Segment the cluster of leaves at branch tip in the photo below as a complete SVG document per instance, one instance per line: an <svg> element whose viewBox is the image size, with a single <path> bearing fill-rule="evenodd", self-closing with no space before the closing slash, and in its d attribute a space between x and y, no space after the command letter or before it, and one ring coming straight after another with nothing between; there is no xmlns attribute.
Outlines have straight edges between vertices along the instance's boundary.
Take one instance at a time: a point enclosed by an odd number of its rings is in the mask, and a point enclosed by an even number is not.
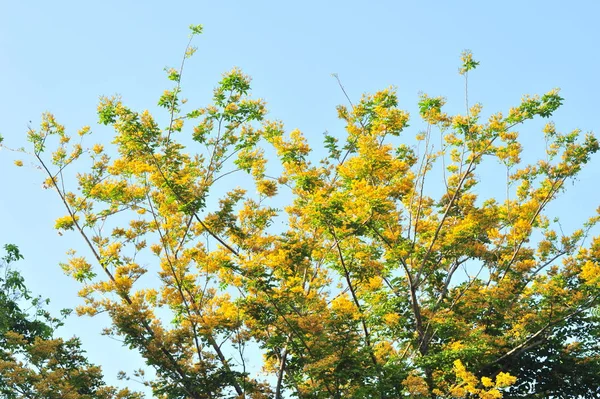
<svg viewBox="0 0 600 399"><path fill-rule="evenodd" d="M182 70L192 50L188 43L180 70L166 69L172 87L159 97L159 112L166 114L168 125L161 128L149 111L134 111L116 97L103 97L98 107L99 122L114 129L113 143L83 149L80 143L70 144L70 137L52 115L44 114L40 128L29 132L35 158L48 177L44 184L55 190L67 213L56 221L56 229L79 234L91 257L72 253L62 269L82 284L80 314L108 313L112 323L105 333L123 340L129 348L138 351L157 374L148 384L159 398L399 398L518 398L530 395L595 397L600 386L599 318L591 311L598 306L600 294L600 237L592 235L600 216L594 215L576 231L565 233L548 209L598 150L597 138L577 130L562 134L551 122L545 127L546 153L538 162L524 164L516 127L536 117L548 118L563 102L556 89L541 96L524 97L518 106L484 117L482 104L468 105L463 114L448 115L445 98L422 94L417 105L425 128L416 134L417 144L404 139L409 127L409 113L399 108L396 90L391 87L336 109L344 130L324 133L325 158L319 159L300 130L286 131L282 122L266 119L266 103L252 97L250 79L237 68L225 73L216 87L210 104L194 108L182 99ZM482 178L506 182L507 192L496 197L478 189ZM263 374L249 374L248 348L261 353ZM465 79L479 64L468 51L462 54L460 72ZM487 162L505 166L501 176L485 176ZM66 176L83 154L90 157L74 175ZM87 126L81 135L92 135Z"/></svg>
<svg viewBox="0 0 600 399"><path fill-rule="evenodd" d="M462 76L463 75L474 69L480 64L479 62L474 60L472 52L470 50L466 50L462 52L461 57L462 64L460 70L459 68L459 72Z"/></svg>

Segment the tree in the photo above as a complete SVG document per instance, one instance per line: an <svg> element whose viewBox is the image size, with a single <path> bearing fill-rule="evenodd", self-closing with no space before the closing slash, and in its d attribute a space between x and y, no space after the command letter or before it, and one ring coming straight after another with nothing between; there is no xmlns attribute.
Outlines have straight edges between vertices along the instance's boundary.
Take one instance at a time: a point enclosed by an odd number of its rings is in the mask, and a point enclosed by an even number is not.
<svg viewBox="0 0 600 399"><path fill-rule="evenodd" d="M1 258L0 269L3 273L0 280L0 394L7 399L27 398L112 399L139 399L141 396L126 389L119 390L104 383L101 369L87 360L80 341L76 337L66 340L54 337L56 329L62 325L63 319L55 318L42 308L43 301L38 297L32 297L19 272L11 268L12 263L23 258L16 245L5 245L6 255ZM34 312L22 308L23 305L29 306ZM70 312L63 310L63 317Z"/></svg>
<svg viewBox="0 0 600 399"><path fill-rule="evenodd" d="M481 104L467 105L464 114L447 115L442 97L420 96L419 113L427 128L414 141L402 141L410 116L400 108L392 87L336 109L345 126L345 135L326 135L322 160L297 129L287 134L281 122L265 120L266 104L250 96L250 79L237 69L224 74L214 91L212 105L190 109L182 95L182 67L195 50L189 43L180 69L166 71L175 88L165 91L158 101L168 119L160 123L148 112L131 110L117 97L102 97L98 108L99 122L115 130L111 145L99 143L84 150L50 114L43 115L40 128L28 130L34 156L47 176L45 187L55 189L68 214L55 221L58 231L75 230L82 238L88 255L72 254L62 269L82 283L80 314L109 313L113 324L106 333L121 337L130 348L139 351L158 376L151 384L155 395L168 398L273 397L325 398L470 397L491 398L570 394L591 397L598 394L598 369L597 318L591 310L600 303L600 237L589 238L600 217L594 215L578 230L566 235L546 210L598 150L598 142L592 134L560 133L551 122L542 131L547 145L543 160L529 164L523 162L516 127L532 119L550 117L563 101L556 89L541 96L525 96L519 105L484 119ZM506 188L504 198L477 191L485 163L502 165ZM250 374L246 364L251 353L261 353L265 378ZM479 65L468 51L463 53L461 72L468 90L468 74ZM90 159L77 169L75 190L66 189L73 180L66 172L85 155ZM566 363L583 373L565 385ZM83 127L78 136L91 136L91 128ZM192 37L202 30L192 26Z"/></svg>

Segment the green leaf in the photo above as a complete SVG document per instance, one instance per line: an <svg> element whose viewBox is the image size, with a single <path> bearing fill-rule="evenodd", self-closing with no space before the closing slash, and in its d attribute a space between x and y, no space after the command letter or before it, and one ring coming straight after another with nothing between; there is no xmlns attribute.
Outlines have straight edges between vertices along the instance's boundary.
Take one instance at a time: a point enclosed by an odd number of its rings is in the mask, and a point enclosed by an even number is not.
<svg viewBox="0 0 600 399"><path fill-rule="evenodd" d="M203 31L203 27L201 24L193 25L193 24L189 26L190 32L191 30L192 35L198 35L202 33Z"/></svg>
<svg viewBox="0 0 600 399"><path fill-rule="evenodd" d="M472 52L470 50L466 50L462 52L461 57L462 65L459 71L460 74L463 75L469 71L475 69L479 64L479 62L475 61L472 56Z"/></svg>

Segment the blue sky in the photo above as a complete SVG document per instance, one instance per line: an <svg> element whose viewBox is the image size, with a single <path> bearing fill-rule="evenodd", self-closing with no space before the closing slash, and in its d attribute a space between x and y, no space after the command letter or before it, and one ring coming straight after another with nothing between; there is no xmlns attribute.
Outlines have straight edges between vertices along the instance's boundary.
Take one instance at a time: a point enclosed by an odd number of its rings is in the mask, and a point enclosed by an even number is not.
<svg viewBox="0 0 600 399"><path fill-rule="evenodd" d="M35 125L44 111L50 111L73 132L86 123L95 127L97 97L119 93L131 108L156 110L156 102L163 90L170 87L162 68L179 64L190 24L203 23L205 32L195 43L199 51L186 67L183 86L191 103L206 104L221 73L237 65L253 77L254 95L267 100L271 118L283 120L288 129L299 128L318 146L323 131L341 132L344 126L336 119L335 106L346 101L331 74L338 73L351 98L392 85L397 87L401 105L415 116L419 91L448 97L448 110L461 112L464 104L464 82L457 72L461 50L471 49L482 65L470 76L470 102L482 102L488 113L506 110L517 103L523 94L542 93L559 86L566 102L553 119L560 130L600 130L599 111L600 29L597 23L600 7L597 1L311 1L295 2L277 1L231 2L183 1L179 2L133 1L35 1L11 2L2 0L0 18L0 131L9 147L26 146L25 133L29 120ZM64 260L66 249L83 247L76 235L59 237L52 229L54 219L64 213L55 194L41 189L41 175L31 167L18 169L12 166L15 155L5 150L0 151L0 243L16 243L27 258L20 264L32 291L52 299L52 309L76 306L78 285L62 274L58 263ZM65 335L80 334L92 360L102 364L111 379L118 369L131 369L137 362L120 344L98 335L106 320L73 317L68 323ZM599 202L600 163L597 158L552 209L575 225L591 214ZM535 148L540 124L533 123L521 129L525 142Z"/></svg>

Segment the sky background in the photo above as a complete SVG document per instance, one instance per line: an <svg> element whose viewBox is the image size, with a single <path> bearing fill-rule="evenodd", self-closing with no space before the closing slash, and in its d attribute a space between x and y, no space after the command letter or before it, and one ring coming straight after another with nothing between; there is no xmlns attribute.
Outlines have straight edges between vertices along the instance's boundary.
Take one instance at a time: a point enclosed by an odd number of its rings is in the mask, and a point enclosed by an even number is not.
<svg viewBox="0 0 600 399"><path fill-rule="evenodd" d="M397 88L401 106L416 116L419 92L448 97L448 111L464 111L464 80L457 74L461 50L470 49L481 64L469 77L469 102L483 102L485 115L517 105L523 94L543 93L558 86L566 102L553 118L561 132L576 129L600 131L599 111L600 29L596 19L600 12L599 1L297 1L162 2L150 1L0 1L0 133L9 147L26 146L25 134L29 120L36 126L43 111L51 111L72 133L87 123L103 134L111 134L95 127L98 96L118 93L132 109L157 111L156 103L163 90L171 87L162 68L179 65L186 43L189 24L203 24L206 32L195 41L199 52L187 63L183 84L186 98L198 106L207 104L221 74L236 65L253 78L253 94L268 101L269 118L283 120L288 130L298 128L318 147L324 131L342 133L343 125L336 117L335 106L346 101L331 73L338 73L351 99L393 85ZM54 219L64 213L55 193L41 189L42 176L23 157L26 167L18 169L12 165L16 155L4 149L0 153L0 244L13 243L20 247L26 259L19 265L32 292L52 299L51 310L79 305L78 284L62 274L58 263L66 259L65 250L84 246L78 235L59 236L53 229ZM119 369L131 370L140 362L117 342L98 335L107 320L71 317L63 333L80 335L92 361L102 365L110 382ZM600 162L597 158L551 209L574 227L590 215L599 203ZM521 127L522 138L533 152L539 144L541 123L534 122Z"/></svg>

